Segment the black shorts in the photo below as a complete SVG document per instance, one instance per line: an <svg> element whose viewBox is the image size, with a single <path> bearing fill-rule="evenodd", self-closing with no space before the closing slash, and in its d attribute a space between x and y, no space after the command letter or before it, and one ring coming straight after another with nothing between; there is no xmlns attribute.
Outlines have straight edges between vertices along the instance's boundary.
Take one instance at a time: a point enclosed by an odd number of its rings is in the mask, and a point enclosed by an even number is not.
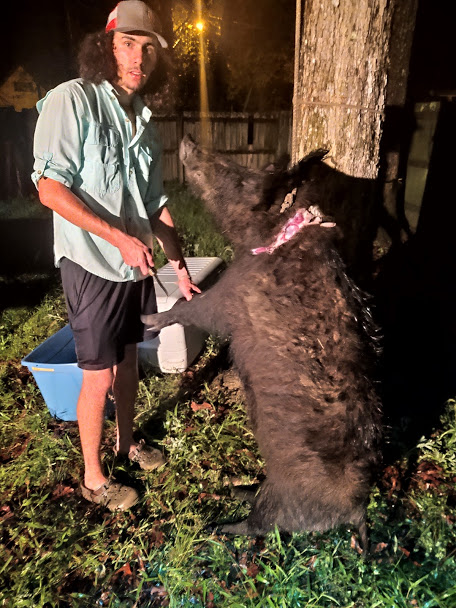
<svg viewBox="0 0 456 608"><path fill-rule="evenodd" d="M94 275L67 258L63 258L60 263L62 282L68 311L69 321L74 336L78 367L89 370L98 370L111 368L121 362L125 355L125 346L155 337L157 333L151 332L145 333L146 327L141 321L140 316L157 312L156 299L153 278L149 277L139 282L113 282Z"/></svg>

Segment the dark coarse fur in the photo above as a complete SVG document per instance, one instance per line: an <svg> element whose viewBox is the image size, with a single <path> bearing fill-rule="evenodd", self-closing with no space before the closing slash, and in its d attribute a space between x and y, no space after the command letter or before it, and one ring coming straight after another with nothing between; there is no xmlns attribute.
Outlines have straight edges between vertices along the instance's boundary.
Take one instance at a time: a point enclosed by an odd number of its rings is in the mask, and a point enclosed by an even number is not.
<svg viewBox="0 0 456 608"><path fill-rule="evenodd" d="M298 208L317 203L318 184L311 180L312 166L320 162L324 152L316 150L292 170L275 173L247 170L221 155L200 150L187 136L180 147L188 182L200 194L222 230L236 247L235 260L214 287L191 301L179 303L170 311L154 316L157 330L171 323L193 324L230 337L231 351L245 388L249 416L260 451L265 461L267 477L256 498L250 515L244 522L224 527L225 532L263 534L275 526L284 531L324 530L343 524L355 524L366 543L365 516L372 473L378 463L381 428L380 404L371 378L374 353L365 325L369 318L361 293L347 277L343 263L333 244L337 229L314 225L304 227L298 234L271 254L251 255L250 248L269 244L285 222ZM279 213L280 203L288 190L299 183L298 198L293 208L284 214Z"/></svg>

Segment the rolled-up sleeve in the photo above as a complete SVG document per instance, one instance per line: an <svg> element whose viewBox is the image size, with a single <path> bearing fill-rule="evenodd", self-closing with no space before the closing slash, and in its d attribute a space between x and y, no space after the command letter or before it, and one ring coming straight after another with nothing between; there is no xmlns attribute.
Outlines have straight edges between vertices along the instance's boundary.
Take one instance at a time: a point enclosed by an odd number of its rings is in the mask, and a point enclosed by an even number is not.
<svg viewBox="0 0 456 608"><path fill-rule="evenodd" d="M50 92L37 106L40 113L36 127L34 141L34 171L32 175L32 180L37 188L39 179L44 176L51 178L71 188L73 184L74 177L78 172L81 165L82 131L83 127L76 108L77 101L70 91L61 91L57 89Z"/></svg>
<svg viewBox="0 0 456 608"><path fill-rule="evenodd" d="M150 168L148 185L144 203L145 208L149 217L151 217L161 208L166 205L168 198L164 191L162 164L162 155L160 150L160 152L152 163Z"/></svg>
<svg viewBox="0 0 456 608"><path fill-rule="evenodd" d="M161 208L165 206L168 200L168 196L164 193L149 200L145 205L146 211L149 218L150 218Z"/></svg>

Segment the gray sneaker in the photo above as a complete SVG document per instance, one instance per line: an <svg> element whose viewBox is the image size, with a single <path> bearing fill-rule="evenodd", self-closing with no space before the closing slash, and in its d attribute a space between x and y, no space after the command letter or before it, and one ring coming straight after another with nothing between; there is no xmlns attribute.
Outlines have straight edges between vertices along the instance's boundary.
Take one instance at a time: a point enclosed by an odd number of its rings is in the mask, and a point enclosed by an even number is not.
<svg viewBox="0 0 456 608"><path fill-rule="evenodd" d="M161 466L166 462L160 450L151 447L145 444L144 440L140 440L138 446L129 452L128 459L133 462L137 463L142 470L149 471L155 470Z"/></svg>
<svg viewBox="0 0 456 608"><path fill-rule="evenodd" d="M122 511L127 510L138 502L139 496L135 489L117 482L112 479L110 479L96 490L90 490L81 483L81 492L83 497L90 502L106 507L111 511Z"/></svg>

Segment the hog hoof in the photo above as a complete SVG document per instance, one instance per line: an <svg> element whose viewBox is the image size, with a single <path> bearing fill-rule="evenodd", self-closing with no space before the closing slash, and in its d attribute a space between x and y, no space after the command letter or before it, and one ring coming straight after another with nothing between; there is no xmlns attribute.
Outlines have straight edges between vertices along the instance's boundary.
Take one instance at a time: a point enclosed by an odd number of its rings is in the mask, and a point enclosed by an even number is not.
<svg viewBox="0 0 456 608"><path fill-rule="evenodd" d="M245 520L240 522L231 524L227 524L220 527L219 530L221 534L247 535L249 535L249 531L247 521Z"/></svg>
<svg viewBox="0 0 456 608"><path fill-rule="evenodd" d="M155 313L157 314L141 315L141 320L143 324L147 326L147 331L151 331L158 332L172 323L169 319L165 313Z"/></svg>
<svg viewBox="0 0 456 608"><path fill-rule="evenodd" d="M256 490L254 487L246 486L248 487L239 486L232 488L231 493L232 497L241 502L246 502L253 506L256 496L258 492L258 487Z"/></svg>
<svg viewBox="0 0 456 608"><path fill-rule="evenodd" d="M218 536L228 534L245 535L249 535L247 524L245 520L239 522L230 524L213 523L209 524L204 527L204 531L210 534L214 534Z"/></svg>

